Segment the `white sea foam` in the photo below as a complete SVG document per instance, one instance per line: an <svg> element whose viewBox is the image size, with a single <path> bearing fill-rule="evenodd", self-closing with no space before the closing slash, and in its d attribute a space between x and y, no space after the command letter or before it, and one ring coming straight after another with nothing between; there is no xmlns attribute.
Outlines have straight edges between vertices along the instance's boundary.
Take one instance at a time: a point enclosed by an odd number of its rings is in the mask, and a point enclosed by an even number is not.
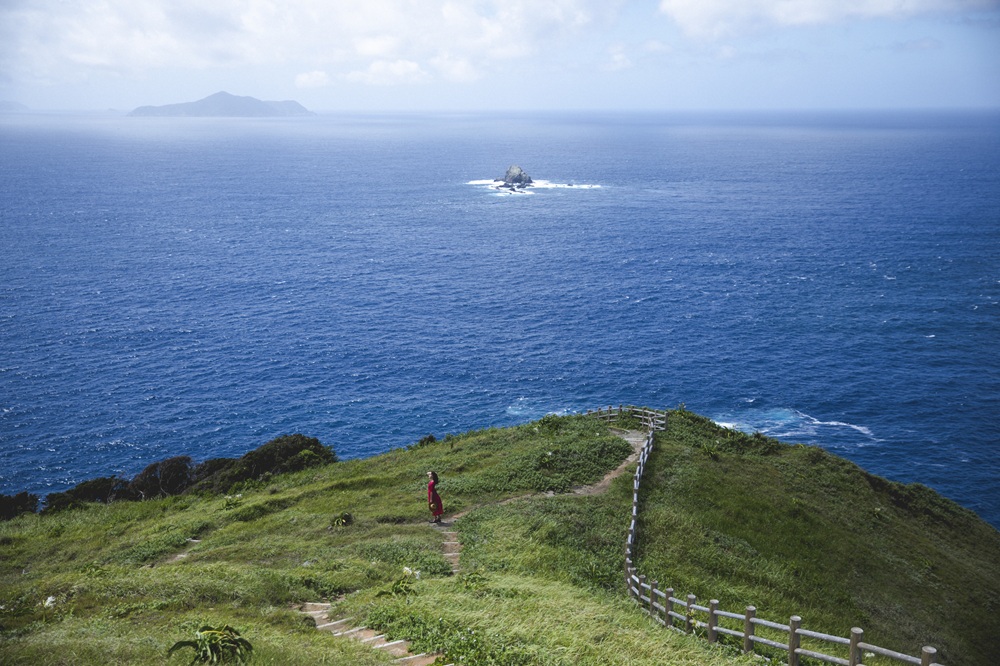
<svg viewBox="0 0 1000 666"><path fill-rule="evenodd" d="M871 439L875 439L871 430L867 427L840 421L822 421L804 413L796 411L795 413L806 419L808 423L818 426L843 427L852 429L862 434Z"/></svg>
<svg viewBox="0 0 1000 666"><path fill-rule="evenodd" d="M596 184L558 183L546 180L535 180L529 185L522 187L512 188L504 186L504 181L499 179L480 179L468 181L467 184L494 190L501 195L524 194L533 194L532 190L559 189L579 189L583 190L592 189L599 189L603 186Z"/></svg>
<svg viewBox="0 0 1000 666"><path fill-rule="evenodd" d="M800 438L810 441L823 441L822 428L846 428L856 431L872 442L880 441L867 427L846 422L832 420L824 421L797 410L786 408L774 409L751 409L734 413L721 414L712 420L723 427L744 432L758 432L784 440L794 440Z"/></svg>

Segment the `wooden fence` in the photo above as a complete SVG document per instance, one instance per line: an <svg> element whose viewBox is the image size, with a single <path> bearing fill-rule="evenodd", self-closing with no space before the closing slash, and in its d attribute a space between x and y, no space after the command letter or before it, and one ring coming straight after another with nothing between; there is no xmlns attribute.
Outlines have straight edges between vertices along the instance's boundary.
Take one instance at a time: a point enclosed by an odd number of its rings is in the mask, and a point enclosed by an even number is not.
<svg viewBox="0 0 1000 666"><path fill-rule="evenodd" d="M943 666L934 661L936 648L924 646L919 658L863 642L863 629L853 627L848 638L802 629L800 616L791 616L787 625L756 617L756 608L748 605L742 613L720 610L718 600L712 599L707 606L697 604L695 595L689 594L682 598L674 596L675 590L669 587L661 589L657 581L648 582L633 565L637 538L639 491L645 467L653 448L655 431L667 429L667 412L620 405L586 413L602 420L613 421L623 418L637 418L648 431L634 477L632 512L625 548L625 571L626 589L644 611L663 626L690 634L703 629L708 642L716 642L721 634L741 639L744 652L753 652L758 644L788 652L788 666L799 666L801 656L843 666L859 666L866 655L876 655L919 666ZM847 658L830 655L819 651L803 647L802 638L818 646L830 643L841 646L841 652ZM758 635L758 628L769 636Z"/></svg>
<svg viewBox="0 0 1000 666"><path fill-rule="evenodd" d="M610 406L606 409L588 410L586 414L604 421L615 421L621 418L637 420L645 430L650 432L666 429L667 421L667 412L641 407L619 405L618 407Z"/></svg>

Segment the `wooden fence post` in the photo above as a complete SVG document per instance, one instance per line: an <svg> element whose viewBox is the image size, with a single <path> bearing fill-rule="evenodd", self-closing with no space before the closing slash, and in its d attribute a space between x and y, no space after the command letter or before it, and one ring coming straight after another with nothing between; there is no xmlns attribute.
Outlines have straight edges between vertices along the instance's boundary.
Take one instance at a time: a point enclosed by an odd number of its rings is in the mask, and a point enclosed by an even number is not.
<svg viewBox="0 0 1000 666"><path fill-rule="evenodd" d="M935 655L937 654L937 650L934 648L929 646L925 646L922 648L921 659L921 666L931 666L934 660Z"/></svg>
<svg viewBox="0 0 1000 666"><path fill-rule="evenodd" d="M686 629L687 633L693 633L694 629L694 622L692 606L695 604L696 596L692 594L688 594L687 596L686 613L685 611L686 619Z"/></svg>
<svg viewBox="0 0 1000 666"><path fill-rule="evenodd" d="M636 600L641 606L642 602L641 598L643 594L643 585L645 582L646 577L643 575L638 576L638 580L636 596Z"/></svg>
<svg viewBox="0 0 1000 666"><path fill-rule="evenodd" d="M849 659L848 659L850 666L857 666L862 663L862 652L859 646L863 638L864 633L862 629L854 626L851 630L849 653Z"/></svg>
<svg viewBox="0 0 1000 666"><path fill-rule="evenodd" d="M789 632L788 649L789 653L788 666L799 666L799 656L797 652L800 646L800 637L797 632L801 625L801 616L791 616L789 624Z"/></svg>
<svg viewBox="0 0 1000 666"><path fill-rule="evenodd" d="M668 626L673 627L673 619L670 613L673 612L673 603L672 599L674 594L674 590L672 587L668 587L665 591L665 614L664 618Z"/></svg>
<svg viewBox="0 0 1000 666"><path fill-rule="evenodd" d="M656 593L658 582L655 580L651 582L649 594L649 613L651 617L656 618L656 609L654 603L655 603Z"/></svg>
<svg viewBox="0 0 1000 666"><path fill-rule="evenodd" d="M755 626L752 621L755 615L756 609L754 606L747 606L745 610L744 633L744 639L743 652L748 653L753 652L753 642L754 630Z"/></svg>
<svg viewBox="0 0 1000 666"><path fill-rule="evenodd" d="M717 623L717 619L716 612L718 608L719 601L715 599L711 599L709 605L708 632L708 641L714 644L717 640L717 633L716 629Z"/></svg>

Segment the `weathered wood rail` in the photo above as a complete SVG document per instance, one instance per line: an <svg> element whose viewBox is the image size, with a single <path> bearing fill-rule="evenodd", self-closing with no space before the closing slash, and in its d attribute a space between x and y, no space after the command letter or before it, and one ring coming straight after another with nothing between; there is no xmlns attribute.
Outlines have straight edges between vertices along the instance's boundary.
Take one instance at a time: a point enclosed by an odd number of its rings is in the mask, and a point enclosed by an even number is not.
<svg viewBox="0 0 1000 666"><path fill-rule="evenodd" d="M656 580L647 582L646 576L639 574L634 562L637 539L637 528L640 487L646 464L652 452L656 432L667 428L668 420L666 411L619 405L586 413L605 421L637 419L648 432L645 443L641 451L633 481L633 497L632 510L625 548L625 580L628 593L648 615L667 628L687 633L702 631L709 642L717 642L721 634L741 639L743 652L754 652L757 644L788 652L788 666L799 666L801 657L844 666L861 666L866 655L875 655L918 666L944 666L934 661L937 650L929 645L922 648L919 658L864 642L862 628L852 628L848 638L804 629L801 625L801 616L793 615L786 624L758 618L755 606L747 606L741 614L719 609L719 600L711 599L707 606L698 604L696 595L676 596L672 587L661 588ZM820 652L824 644L838 645L843 656L836 656ZM816 650L804 648L802 638L817 646Z"/></svg>

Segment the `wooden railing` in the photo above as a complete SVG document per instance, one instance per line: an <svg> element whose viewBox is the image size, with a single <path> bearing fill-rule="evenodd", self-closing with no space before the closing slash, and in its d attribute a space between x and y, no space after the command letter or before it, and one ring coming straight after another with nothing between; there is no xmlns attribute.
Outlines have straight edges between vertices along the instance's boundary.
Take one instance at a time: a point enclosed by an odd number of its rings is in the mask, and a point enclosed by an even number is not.
<svg viewBox="0 0 1000 666"><path fill-rule="evenodd" d="M636 419L646 431L665 430L667 422L667 412L660 410L655 410L643 407L627 406L619 405L618 407L610 406L606 409L588 410L586 414L605 421L612 421Z"/></svg>
<svg viewBox="0 0 1000 666"><path fill-rule="evenodd" d="M633 565L637 538L639 492L645 467L653 448L655 431L667 429L667 412L627 406L586 412L604 421L638 418L648 433L640 454L633 482L633 503L625 550L625 571L626 589L644 611L663 626L690 634L703 629L708 642L717 642L721 634L741 639L744 652L753 652L758 644L788 652L788 666L799 666L801 656L843 666L860 666L868 653L919 666L943 666L934 661L937 651L934 647L924 646L918 658L864 642L862 628L852 628L849 638L803 629L800 616L794 615L784 624L756 617L756 608L748 605L742 614L720 610L718 600L712 599L707 607L696 603L697 597L690 593L683 598L675 597L673 588L660 589L657 581L648 582ZM817 645L830 643L841 646L846 659L802 647L803 637ZM779 640L756 634L758 627L779 638Z"/></svg>

